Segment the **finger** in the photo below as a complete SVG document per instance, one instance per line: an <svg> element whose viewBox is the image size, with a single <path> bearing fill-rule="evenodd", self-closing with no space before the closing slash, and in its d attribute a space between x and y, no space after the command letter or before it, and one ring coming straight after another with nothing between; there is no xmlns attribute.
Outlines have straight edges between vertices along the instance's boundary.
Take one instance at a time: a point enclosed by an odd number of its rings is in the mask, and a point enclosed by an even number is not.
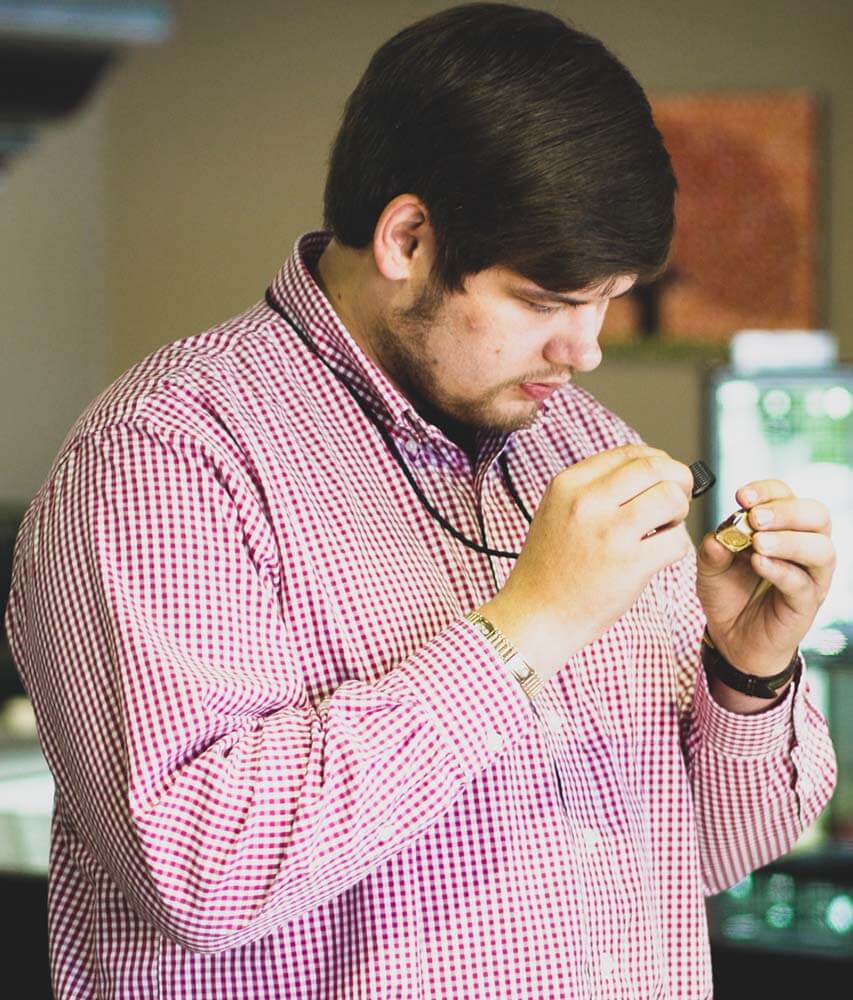
<svg viewBox="0 0 853 1000"><path fill-rule="evenodd" d="M693 487L693 476L688 466L663 453L656 455L638 457L612 470L606 477L602 484L605 502L620 506L633 502L644 493L659 484L670 481L683 494L689 505ZM666 521L658 521L653 527L666 523Z"/></svg>
<svg viewBox="0 0 853 1000"><path fill-rule="evenodd" d="M556 478L563 476L575 487L593 482L606 476L613 471L632 461L653 458L669 457L665 451L643 444L630 444L607 449L562 470Z"/></svg>
<svg viewBox="0 0 853 1000"><path fill-rule="evenodd" d="M754 572L769 582L778 590L792 610L799 614L811 616L821 600L816 583L807 571L794 563L753 552L750 557L750 562Z"/></svg>
<svg viewBox="0 0 853 1000"><path fill-rule="evenodd" d="M768 501L782 498L793 497L794 493L786 483L780 480L770 479L749 482L736 491L736 501L745 509L750 509L757 505Z"/></svg>
<svg viewBox="0 0 853 1000"><path fill-rule="evenodd" d="M697 551L697 568L700 575L707 576L714 576L724 572L729 569L735 559L736 555L720 543L715 537L713 533L708 533L704 537Z"/></svg>
<svg viewBox="0 0 853 1000"><path fill-rule="evenodd" d="M829 509L821 501L793 497L766 502L750 509L749 516L749 523L755 530L776 531L782 529L810 532L817 532L829 536L831 532L831 515Z"/></svg>
<svg viewBox="0 0 853 1000"><path fill-rule="evenodd" d="M689 513L690 501L681 484L669 479L663 479L656 482L628 501L619 505L621 509L620 523L626 525L633 537L644 538L652 532L682 523Z"/></svg>
<svg viewBox="0 0 853 1000"><path fill-rule="evenodd" d="M692 542L685 526L681 523L666 528L656 532L641 540L643 558L648 558L657 568L661 569L686 557L692 547Z"/></svg>
<svg viewBox="0 0 853 1000"><path fill-rule="evenodd" d="M782 560L797 564L807 572L822 590L828 588L836 563L835 549L829 537L820 533L779 530L755 532L752 537L752 547L757 552L777 560Z"/></svg>

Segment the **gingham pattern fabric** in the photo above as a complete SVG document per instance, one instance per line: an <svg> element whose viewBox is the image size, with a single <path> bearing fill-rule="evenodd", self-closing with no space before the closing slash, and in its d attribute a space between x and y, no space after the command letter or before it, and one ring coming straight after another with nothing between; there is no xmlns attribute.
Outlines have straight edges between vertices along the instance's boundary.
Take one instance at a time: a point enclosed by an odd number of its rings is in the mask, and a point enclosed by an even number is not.
<svg viewBox="0 0 853 1000"><path fill-rule="evenodd" d="M204 334L169 344L131 368L91 404L72 428L20 528L7 622L12 649L33 703L57 791L50 868L50 934L56 998L265 998L359 1000L599 998L706 998L712 992L704 899L789 849L830 798L836 767L824 720L810 699L805 671L776 707L752 717L732 715L711 699L698 664L703 617L695 596L693 556L660 574L610 631L572 657L531 704L464 613L490 599L512 569L512 559L479 554L447 534L420 504L371 421L279 315L263 301ZM329 236L304 235L272 284L273 298L307 329L326 358L348 377L392 435L428 500L469 538L480 538L479 515L492 548L519 552L529 526L509 496L496 460L503 451L525 507L534 511L550 479L566 465L637 436L582 389L569 385L551 396L530 428L481 436L477 468L435 426L425 423L355 343L315 284L309 270Z"/></svg>

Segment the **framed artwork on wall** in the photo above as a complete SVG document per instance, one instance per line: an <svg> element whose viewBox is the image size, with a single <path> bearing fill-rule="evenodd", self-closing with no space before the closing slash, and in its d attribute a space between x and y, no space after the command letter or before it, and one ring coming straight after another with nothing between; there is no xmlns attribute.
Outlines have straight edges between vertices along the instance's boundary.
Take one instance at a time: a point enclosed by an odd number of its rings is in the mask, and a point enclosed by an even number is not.
<svg viewBox="0 0 853 1000"><path fill-rule="evenodd" d="M667 341L722 346L735 331L743 329L812 329L820 324L818 276L821 242L819 230L819 100L809 93L757 93L656 96L651 101L655 117L671 155L679 185L676 233L668 270L660 280L610 304L602 335L603 342Z"/></svg>

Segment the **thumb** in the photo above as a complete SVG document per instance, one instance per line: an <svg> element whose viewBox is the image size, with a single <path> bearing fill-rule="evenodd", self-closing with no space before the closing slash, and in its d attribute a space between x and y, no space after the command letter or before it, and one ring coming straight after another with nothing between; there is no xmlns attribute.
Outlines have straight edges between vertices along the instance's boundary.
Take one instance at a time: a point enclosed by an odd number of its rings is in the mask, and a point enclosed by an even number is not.
<svg viewBox="0 0 853 1000"><path fill-rule="evenodd" d="M704 537L698 549L697 556L697 571L699 575L707 578L717 576L730 568L736 555L720 543L715 537L713 533L709 532Z"/></svg>

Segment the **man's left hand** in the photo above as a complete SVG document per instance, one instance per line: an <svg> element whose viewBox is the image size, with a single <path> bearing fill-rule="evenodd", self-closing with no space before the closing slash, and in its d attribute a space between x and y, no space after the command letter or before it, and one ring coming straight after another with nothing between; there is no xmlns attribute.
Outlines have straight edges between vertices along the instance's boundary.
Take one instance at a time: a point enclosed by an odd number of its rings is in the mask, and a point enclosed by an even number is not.
<svg viewBox="0 0 853 1000"><path fill-rule="evenodd" d="M828 592L837 559L831 538L831 516L826 506L817 500L797 498L783 481L765 479L747 484L736 493L737 502L748 511L749 524L754 530L752 547L734 555L709 532L699 546L697 592L707 618L709 636L724 657L740 670L762 676L778 673L788 665L811 625ZM773 585L756 599L751 599L761 578Z"/></svg>

